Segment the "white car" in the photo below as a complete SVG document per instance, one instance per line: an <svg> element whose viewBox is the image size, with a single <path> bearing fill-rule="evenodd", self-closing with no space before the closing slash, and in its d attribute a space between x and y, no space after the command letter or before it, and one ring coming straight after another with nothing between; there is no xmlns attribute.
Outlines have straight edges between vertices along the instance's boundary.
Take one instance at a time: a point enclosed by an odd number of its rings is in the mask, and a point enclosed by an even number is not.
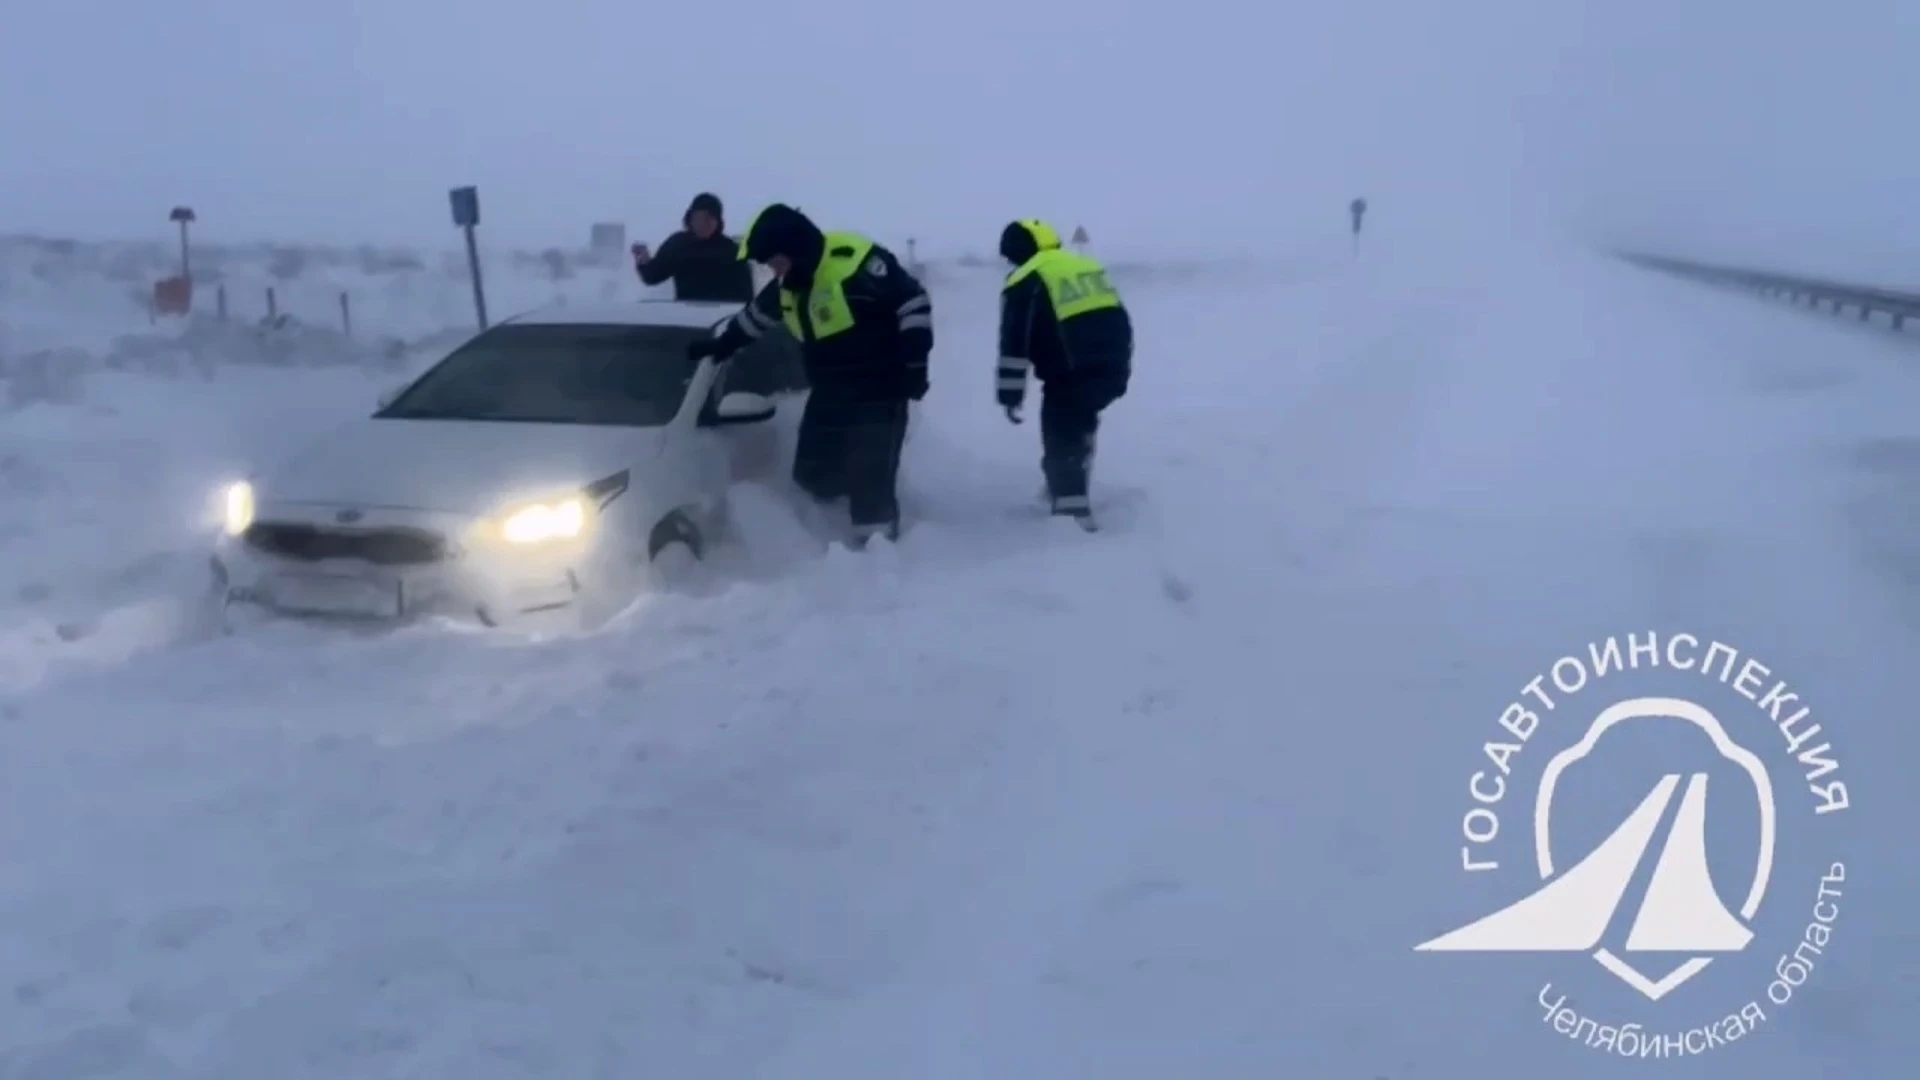
<svg viewBox="0 0 1920 1080"><path fill-rule="evenodd" d="M771 440L775 404L764 395L724 392L724 374L746 354L725 365L687 357L688 344L711 333L739 305L659 301L588 309L549 309L520 316L481 332L407 384L382 396L377 411L326 434L225 492L225 524L213 555L214 592L221 606L252 605L287 614L396 620L426 614L465 616L495 626L529 614L563 608L617 610L667 564L683 567L700 559L727 526L727 491L740 472L744 439Z"/></svg>

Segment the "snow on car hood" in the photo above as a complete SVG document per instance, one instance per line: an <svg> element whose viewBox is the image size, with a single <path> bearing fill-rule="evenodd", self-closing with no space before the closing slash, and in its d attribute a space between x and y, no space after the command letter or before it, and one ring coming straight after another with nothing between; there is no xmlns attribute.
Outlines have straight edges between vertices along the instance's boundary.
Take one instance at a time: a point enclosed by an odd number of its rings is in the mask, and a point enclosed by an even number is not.
<svg viewBox="0 0 1920 1080"><path fill-rule="evenodd" d="M404 508L480 515L498 510L506 500L544 497L575 488L655 458L664 444L664 430L522 423L365 418L313 440L255 481L262 502L323 504L369 508Z"/></svg>

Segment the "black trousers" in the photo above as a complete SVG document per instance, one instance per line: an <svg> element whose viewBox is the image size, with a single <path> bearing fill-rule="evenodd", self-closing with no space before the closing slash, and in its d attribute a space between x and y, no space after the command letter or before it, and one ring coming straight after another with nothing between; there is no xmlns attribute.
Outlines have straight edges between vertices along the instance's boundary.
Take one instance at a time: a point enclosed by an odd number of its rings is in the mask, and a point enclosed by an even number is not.
<svg viewBox="0 0 1920 1080"><path fill-rule="evenodd" d="M1125 394L1128 379L1123 375L1056 379L1043 385L1040 421L1043 452L1042 463L1053 511L1058 514L1084 515L1090 513L1089 481L1101 411Z"/></svg>
<svg viewBox="0 0 1920 1080"><path fill-rule="evenodd" d="M794 481L817 500L848 499L851 520L857 536L881 532L897 537L900 517L896 483L908 420L908 402L903 399L845 395L816 388L809 396L801 418L792 473Z"/></svg>

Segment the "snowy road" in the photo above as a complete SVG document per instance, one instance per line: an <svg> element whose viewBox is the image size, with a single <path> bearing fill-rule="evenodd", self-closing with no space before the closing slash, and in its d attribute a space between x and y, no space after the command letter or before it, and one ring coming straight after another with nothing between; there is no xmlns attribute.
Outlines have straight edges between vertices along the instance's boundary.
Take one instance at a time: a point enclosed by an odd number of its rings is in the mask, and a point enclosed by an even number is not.
<svg viewBox="0 0 1920 1080"><path fill-rule="evenodd" d="M1689 632L1765 656L1818 703L1857 804L1840 818L1850 880L1832 950L1798 997L1747 1039L1665 1067L1704 1077L1896 1076L1920 1048L1906 1009L1920 997L1920 875L1903 841L1920 814L1903 669L1920 636L1920 412L1910 343L1577 257L1523 256L1471 267L1387 249L1316 274L1135 287L1142 371L1103 435L1096 485L1125 492L1110 532L1093 538L1018 513L1039 479L1032 426L1010 429L990 406L991 287L940 292L942 352L906 469L918 525L896 550L820 556L774 498L748 498L760 574L713 599L658 597L596 636L538 641L424 630L373 640L282 627L241 638L141 650L143 629L80 634L70 663L20 605L7 615L0 777L0 1078L331 1077L1015 1078L1608 1076L1638 1067L1544 1025L1534 995L1550 979L1595 1011L1668 1033L1716 1020L1765 986L1774 953L1724 961L1745 980L1654 1005L1562 958L1415 955L1412 946L1514 897L1460 871L1465 785L1504 705L1551 662L1613 635ZM180 389L161 418L121 382L108 419L70 405L7 418L9 448L45 503L39 532L14 521L15 589L32 550L123 569L130 557L81 543L107 529L163 553L95 608L127 615L190 560L189 522L156 525L160 504L211 483L266 432L213 428L214 395L268 393L230 382ZM286 375L305 411L368 397L364 379L326 372ZM118 482L100 441L107 430L142 448ZM1800 877L1782 878L1780 926L1806 922Z"/></svg>

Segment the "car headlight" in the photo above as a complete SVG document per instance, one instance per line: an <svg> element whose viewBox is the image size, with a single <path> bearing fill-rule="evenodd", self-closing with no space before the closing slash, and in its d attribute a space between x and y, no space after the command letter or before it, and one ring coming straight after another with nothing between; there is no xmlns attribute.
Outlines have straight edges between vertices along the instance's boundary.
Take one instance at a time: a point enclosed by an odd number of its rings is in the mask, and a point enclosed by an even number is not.
<svg viewBox="0 0 1920 1080"><path fill-rule="evenodd" d="M602 510L627 490L631 474L623 470L568 494L539 501L519 504L486 519L478 527L478 536L484 541L518 546L577 540L589 535Z"/></svg>
<svg viewBox="0 0 1920 1080"><path fill-rule="evenodd" d="M226 490L223 502L223 522L226 533L231 536L238 536L246 531L254 520L256 507L254 490L248 482L238 482L229 486Z"/></svg>
<svg viewBox="0 0 1920 1080"><path fill-rule="evenodd" d="M512 511L499 519L498 534L501 539L514 544L529 544L579 538L587 528L589 509L585 496L574 496L553 502L532 504Z"/></svg>

